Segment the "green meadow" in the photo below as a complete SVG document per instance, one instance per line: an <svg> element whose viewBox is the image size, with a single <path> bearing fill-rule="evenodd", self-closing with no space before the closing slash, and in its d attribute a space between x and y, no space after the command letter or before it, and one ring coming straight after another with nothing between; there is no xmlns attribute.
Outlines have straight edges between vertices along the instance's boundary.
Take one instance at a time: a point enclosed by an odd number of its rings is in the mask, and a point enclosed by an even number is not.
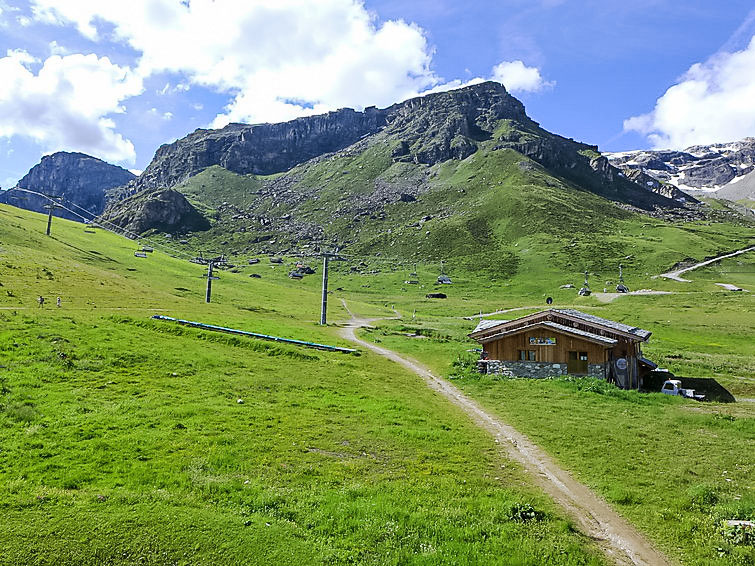
<svg viewBox="0 0 755 566"><path fill-rule="evenodd" d="M649 536L658 547L684 564L755 564L755 547L726 528L725 520L755 520L755 340L755 303L751 292L728 292L715 283L728 282L752 289L755 254L749 253L685 275L693 282L683 283L633 276L626 279L632 289L647 288L666 290L673 294L622 296L606 303L595 297L576 297L576 289L561 290L556 283L563 280L550 280L555 307L574 308L651 330L654 334L643 348L645 355L683 380L692 376L723 387L742 402L697 402L646 392L622 391L595 379L557 378L546 380L514 379L478 375L474 370L477 344L466 337L477 322L463 317L502 308L533 307L488 317L513 318L545 308L541 287L549 284L540 280L528 294L526 281L509 280L508 288L499 285L495 304L461 273L450 286L432 285L432 272L424 274L430 289L447 293L447 300L409 299L410 290L395 292L389 301L402 315L401 319L377 321L362 336L423 362L543 447L557 462L598 493ZM367 292L377 287L388 293L388 286L374 280Z"/></svg>
<svg viewBox="0 0 755 566"><path fill-rule="evenodd" d="M100 230L91 235L78 224L55 219L52 238L44 237L42 216L3 206L0 210L0 472L0 563L5 564L523 564L603 564L600 553L496 446L461 413L430 392L417 377L376 356L330 353L190 329L150 319L156 313L288 337L342 345L333 328L317 326L319 300L317 275L298 283L267 263L220 273L210 305L204 304L204 268L155 251L145 259L134 257L135 243ZM387 308L354 301L350 306L368 314L388 315ZM347 317L334 297L330 317ZM36 302L39 294L48 300L42 308Z"/></svg>
<svg viewBox="0 0 755 566"><path fill-rule="evenodd" d="M150 319L159 314L285 337L350 347L334 326L319 327L320 271L297 282L286 276L298 257L286 257L286 265L247 264L245 255L230 257L236 267L218 272L211 304L204 304L205 267L168 256L163 250L192 256L192 247L155 235L147 259L133 256L138 244L101 230L85 232L82 225L54 219L52 238L43 235L45 217L0 205L0 564L488 564L603 564L603 555L488 437L414 375L369 352L354 355L331 353L187 328ZM754 291L755 256L747 254L689 274L690 284L652 278L681 259L745 247L752 230L729 224L667 226L651 219L652 230L631 219L618 237L630 268L625 275L630 288L664 290L673 294L620 297L608 303L559 286L581 283L582 260L567 268L573 252L587 258L594 248L568 247L524 235L511 245L519 269L509 276L476 270L467 262L445 262L454 285L437 286L438 262L417 263L417 284L406 284L415 264L371 254L332 264L329 321L348 320L340 299L361 316L399 319L376 321L362 335L421 361L534 440L564 467L600 494L671 557L685 564L755 564L753 544L722 528L726 519L755 519L753 403L697 403L650 393L623 392L596 381L498 379L474 373L475 344L466 337L477 322L463 317L510 308L530 308L492 317L511 318L543 308L548 295L555 303L641 326L654 332L644 354L679 376L712 378L738 398L755 398L755 328L752 292L728 292L715 283L733 283ZM594 291L615 284L617 274L596 262L590 278ZM427 299L427 292L446 292L448 299Z"/></svg>

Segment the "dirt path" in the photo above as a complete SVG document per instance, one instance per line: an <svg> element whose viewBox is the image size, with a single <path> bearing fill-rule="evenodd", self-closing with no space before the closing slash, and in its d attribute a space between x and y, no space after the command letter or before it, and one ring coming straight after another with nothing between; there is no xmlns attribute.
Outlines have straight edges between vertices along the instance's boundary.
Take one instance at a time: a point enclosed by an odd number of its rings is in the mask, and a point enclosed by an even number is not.
<svg viewBox="0 0 755 566"><path fill-rule="evenodd" d="M614 511L588 488L573 478L524 435L486 411L449 382L434 375L420 363L357 337L355 330L379 319L359 319L350 311L343 300L344 307L353 318L340 331L340 335L346 339L375 352L401 365L420 376L431 389L441 394L465 412L475 423L493 436L495 443L502 447L510 458L519 462L541 488L553 498L577 523L585 534L594 539L609 558L619 565L634 565L661 566L670 564L667 558L653 547L636 529Z"/></svg>
<svg viewBox="0 0 755 566"><path fill-rule="evenodd" d="M681 282L690 282L690 280L681 278L681 274L706 266L722 259L733 257L751 251L755 251L755 246L750 246L750 247L713 258L685 268L661 274L658 276Z"/></svg>
<svg viewBox="0 0 755 566"><path fill-rule="evenodd" d="M528 306L518 307L507 309L498 310L493 312L487 313L483 313L462 317L458 317L467 320L479 319L494 315L517 311L535 309L539 309L543 308L542 305L538 305L534 306Z"/></svg>

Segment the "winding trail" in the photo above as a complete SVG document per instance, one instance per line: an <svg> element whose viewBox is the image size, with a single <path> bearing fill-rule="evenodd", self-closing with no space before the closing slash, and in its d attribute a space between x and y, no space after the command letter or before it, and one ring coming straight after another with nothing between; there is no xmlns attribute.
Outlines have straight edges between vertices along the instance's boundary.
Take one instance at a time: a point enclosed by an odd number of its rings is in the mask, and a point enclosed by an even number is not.
<svg viewBox="0 0 755 566"><path fill-rule="evenodd" d="M506 309L503 309L488 313L475 314L470 316L458 317L467 320L481 319L490 316L511 312L524 310L539 309L543 309L542 305L538 305L534 306L525 306Z"/></svg>
<svg viewBox="0 0 755 566"><path fill-rule="evenodd" d="M750 247L722 255L713 258L693 265L685 268L661 274L658 276L681 282L690 282L690 280L681 278L681 274L706 266L720 260L736 256L751 251L755 251L755 246L750 246Z"/></svg>
<svg viewBox="0 0 755 566"><path fill-rule="evenodd" d="M447 381L432 374L430 370L413 359L402 356L393 351L361 339L356 334L357 329L382 318L363 319L356 316L348 308L343 299L342 304L352 318L339 332L343 338L381 355L401 365L420 376L432 390L442 395L466 413L478 426L491 434L496 444L504 449L509 458L518 461L540 487L554 499L580 527L582 531L593 539L613 562L620 565L662 566L671 564L668 559L651 545L641 533L613 510L586 486L572 478L570 474L561 468L543 451L525 436L490 413Z"/></svg>

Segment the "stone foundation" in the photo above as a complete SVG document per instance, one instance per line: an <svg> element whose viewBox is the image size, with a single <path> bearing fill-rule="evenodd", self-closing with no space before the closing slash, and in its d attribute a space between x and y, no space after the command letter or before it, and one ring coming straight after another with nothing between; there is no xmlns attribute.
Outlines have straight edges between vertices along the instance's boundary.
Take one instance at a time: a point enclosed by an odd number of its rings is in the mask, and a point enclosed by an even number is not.
<svg viewBox="0 0 755 566"><path fill-rule="evenodd" d="M567 364L542 362L521 361L481 360L478 364L478 369L483 373L502 375L509 377L543 378L568 375ZM588 364L588 377L605 378L605 369L604 364Z"/></svg>

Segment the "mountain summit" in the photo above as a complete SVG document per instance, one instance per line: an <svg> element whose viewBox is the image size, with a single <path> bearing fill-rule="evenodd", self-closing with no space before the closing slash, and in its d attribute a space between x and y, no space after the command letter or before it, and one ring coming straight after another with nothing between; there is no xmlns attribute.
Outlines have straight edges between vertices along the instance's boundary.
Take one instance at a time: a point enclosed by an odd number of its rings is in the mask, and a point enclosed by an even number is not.
<svg viewBox="0 0 755 566"><path fill-rule="evenodd" d="M97 158L82 153L70 152L58 152L44 157L17 183L18 187L50 195L64 197L66 202L82 208L76 211L82 213L88 218L102 213L106 203L106 191L130 182L136 178L134 174L122 168L105 162ZM41 196L19 191L0 192L0 202L42 213L49 200ZM58 216L75 220L81 220L81 216L59 209L54 213Z"/></svg>
<svg viewBox="0 0 755 566"><path fill-rule="evenodd" d="M343 109L322 115L299 118L285 123L248 125L232 124L218 130L200 129L173 143L161 146L142 175L121 192L122 202L114 202L107 212L107 218L132 230L144 230L157 223L125 211L138 199L148 198L152 191L171 189L214 167L229 173L255 177L251 183L272 186L296 184L296 167L312 166L331 155L379 155L386 170L393 163L413 164L416 172L423 166L436 166L449 161L463 161L481 150L494 151L512 150L573 185L615 201L646 209L677 206L674 200L653 192L653 188L630 181L592 146L549 133L527 116L523 105L498 82L484 82L459 89L416 97L383 109L371 107L361 111ZM361 173L345 172L358 188L353 203L369 193L379 202L380 195L390 183L378 177L361 186ZM201 202L219 192L215 191L198 191L192 198ZM427 183L420 183L404 192L414 199ZM240 195L230 195L226 202L237 201ZM327 164L319 166L325 175ZM138 205L143 210L157 209Z"/></svg>
<svg viewBox="0 0 755 566"><path fill-rule="evenodd" d="M473 87L415 98L384 109L369 107L362 112L349 109L342 109L321 115L299 118L285 123L248 125L232 124L218 130L199 129L178 141L159 147L152 161L134 185L134 192L145 189L170 187L216 164L237 174L267 175L284 172L307 160L343 149L365 137L384 131L402 142L395 154L419 163L433 164L451 158L463 159L476 150L475 140L489 139L496 122L502 119L529 122L522 104L508 93L500 83L487 82Z"/></svg>
<svg viewBox="0 0 755 566"><path fill-rule="evenodd" d="M732 200L747 199L755 200L755 138L749 137L735 142L693 146L680 151L672 150L641 150L608 154L610 162L627 173L636 172L645 173L648 177L695 195L708 195Z"/></svg>

